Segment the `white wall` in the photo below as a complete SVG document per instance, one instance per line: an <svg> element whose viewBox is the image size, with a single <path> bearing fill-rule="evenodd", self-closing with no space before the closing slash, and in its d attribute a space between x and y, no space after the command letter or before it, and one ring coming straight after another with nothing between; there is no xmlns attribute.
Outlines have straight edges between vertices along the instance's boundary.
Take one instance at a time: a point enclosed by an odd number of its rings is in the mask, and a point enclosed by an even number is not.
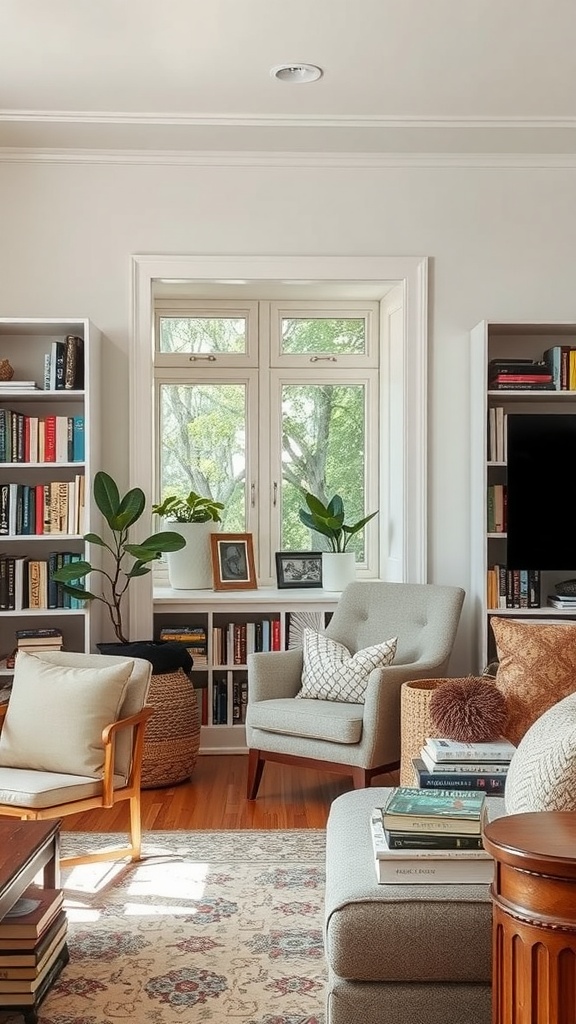
<svg viewBox="0 0 576 1024"><path fill-rule="evenodd" d="M421 167L342 168L334 167L206 167L92 163L0 162L0 311L3 316L89 316L104 334L104 402L103 463L120 482L128 482L127 410L131 253L425 255L430 256L429 525L429 581L469 586L468 329L480 320L576 320L576 291L573 268L576 233L576 170L567 168ZM469 671L470 624L465 610L451 673Z"/></svg>

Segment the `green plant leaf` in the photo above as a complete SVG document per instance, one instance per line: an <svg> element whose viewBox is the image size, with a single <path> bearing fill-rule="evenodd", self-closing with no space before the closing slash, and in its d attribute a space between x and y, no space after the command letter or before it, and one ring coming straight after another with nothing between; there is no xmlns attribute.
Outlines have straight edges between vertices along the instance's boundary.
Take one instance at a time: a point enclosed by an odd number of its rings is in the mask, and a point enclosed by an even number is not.
<svg viewBox="0 0 576 1024"><path fill-rule="evenodd" d="M186 540L179 533L172 531L162 531L152 535L140 542L138 546L145 549L151 549L162 552L169 551L176 551L182 549L186 544Z"/></svg>
<svg viewBox="0 0 576 1024"><path fill-rule="evenodd" d="M120 500L118 487L113 479L105 472L99 470L94 477L93 489L94 499L97 506L109 525L111 520L117 513L119 506Z"/></svg>
<svg viewBox="0 0 576 1024"><path fill-rule="evenodd" d="M80 587L78 587L65 583L61 583L62 588L65 593L80 600L97 600L98 596Z"/></svg>
<svg viewBox="0 0 576 1024"><path fill-rule="evenodd" d="M88 533L84 535L84 539L88 542L94 544L104 547L108 546L104 540L98 535L94 533Z"/></svg>
<svg viewBox="0 0 576 1024"><path fill-rule="evenodd" d="M72 580L81 579L93 570L91 564L85 561L77 561L64 566L51 574L52 579L60 583L66 583Z"/></svg>
<svg viewBox="0 0 576 1024"><path fill-rule="evenodd" d="M336 493L329 502L327 510L329 516L338 519L343 523L344 519L344 511L343 500L341 496Z"/></svg>
<svg viewBox="0 0 576 1024"><path fill-rule="evenodd" d="M127 492L121 501L116 514L110 518L109 524L113 530L120 531L125 530L136 522L141 516L145 507L145 494L141 488L133 488Z"/></svg>
<svg viewBox="0 0 576 1024"><path fill-rule="evenodd" d="M139 559L126 574L127 578L131 579L151 573L151 569L147 566ZM158 555L153 556L158 558Z"/></svg>

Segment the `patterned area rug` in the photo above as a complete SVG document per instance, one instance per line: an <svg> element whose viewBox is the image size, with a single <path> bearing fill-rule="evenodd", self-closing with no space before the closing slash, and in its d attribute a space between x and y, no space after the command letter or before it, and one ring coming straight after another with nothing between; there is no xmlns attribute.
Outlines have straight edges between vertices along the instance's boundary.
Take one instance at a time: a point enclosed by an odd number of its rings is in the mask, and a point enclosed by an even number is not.
<svg viewBox="0 0 576 1024"><path fill-rule="evenodd" d="M69 922L70 961L40 1007L38 1024L183 1024L324 1024L325 970L322 935L325 831L321 830L284 831L152 832L145 834L143 861L137 865L109 862L78 867L65 872L63 879ZM116 846L122 837L75 833L62 833L63 852L69 853ZM1 1024L22 1024L22 1016L0 1012Z"/></svg>

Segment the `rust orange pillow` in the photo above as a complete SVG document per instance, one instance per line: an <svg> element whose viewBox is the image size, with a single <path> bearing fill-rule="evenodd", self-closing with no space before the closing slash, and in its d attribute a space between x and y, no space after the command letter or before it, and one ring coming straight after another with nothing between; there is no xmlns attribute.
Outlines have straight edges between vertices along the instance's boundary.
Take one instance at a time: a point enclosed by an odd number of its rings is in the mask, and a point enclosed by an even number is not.
<svg viewBox="0 0 576 1024"><path fill-rule="evenodd" d="M496 642L499 664L495 681L495 685L506 698L508 713L508 721L504 731L506 738L517 745L533 723L552 706L576 690L576 623L556 624L531 623L525 620L491 617L491 624Z"/></svg>

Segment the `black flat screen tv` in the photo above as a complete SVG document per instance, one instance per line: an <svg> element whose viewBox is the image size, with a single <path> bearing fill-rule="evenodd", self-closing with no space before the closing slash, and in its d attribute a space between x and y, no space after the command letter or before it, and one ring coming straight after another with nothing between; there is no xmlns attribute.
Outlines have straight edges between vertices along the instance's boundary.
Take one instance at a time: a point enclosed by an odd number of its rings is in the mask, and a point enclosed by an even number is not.
<svg viewBox="0 0 576 1024"><path fill-rule="evenodd" d="M512 569L568 570L576 566L576 415L564 414L509 414L507 420L507 564Z"/></svg>

